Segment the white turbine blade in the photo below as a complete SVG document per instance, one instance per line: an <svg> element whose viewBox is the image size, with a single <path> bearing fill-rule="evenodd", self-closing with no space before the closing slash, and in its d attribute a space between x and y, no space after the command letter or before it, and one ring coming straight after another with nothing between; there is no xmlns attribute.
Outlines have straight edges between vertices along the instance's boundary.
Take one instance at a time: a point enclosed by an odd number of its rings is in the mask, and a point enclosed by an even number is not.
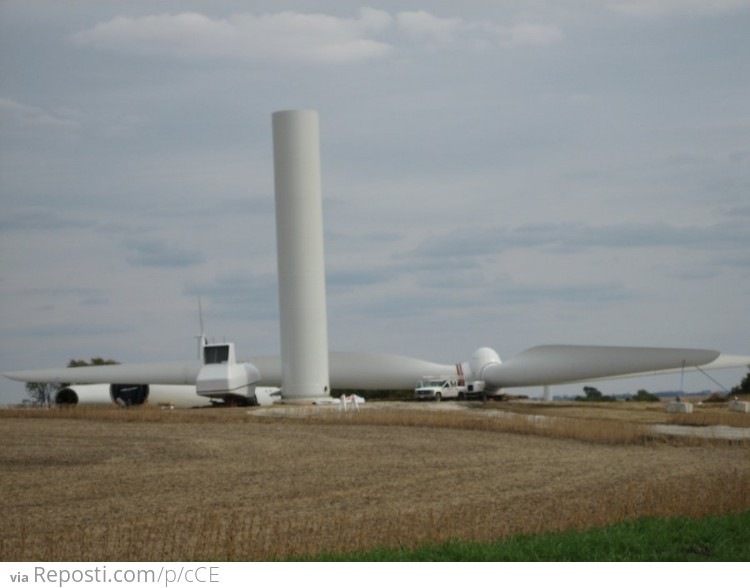
<svg viewBox="0 0 750 588"><path fill-rule="evenodd" d="M13 372L4 374L7 378L27 382L93 384L103 383L128 384L185 384L194 385L202 364L197 361L185 362L134 364L124 364L68 368L32 370Z"/></svg>
<svg viewBox="0 0 750 588"><path fill-rule="evenodd" d="M448 376L456 374L456 365L441 364L405 356L373 353L338 353L330 353L331 386L335 388L371 390L380 389L413 389L419 380L425 376L436 375L443 375Z"/></svg>
<svg viewBox="0 0 750 588"><path fill-rule="evenodd" d="M547 345L528 349L505 363L488 365L482 373L482 378L490 388L518 387L571 383L598 379L613 378L636 374L661 372L665 370L676 370L709 364L721 355L717 351L698 349L557 345Z"/></svg>
<svg viewBox="0 0 750 588"><path fill-rule="evenodd" d="M331 352L329 356L330 386L334 389L380 390L412 389L422 377L432 375L442 375L449 376L457 374L455 365L437 363L405 356L375 353ZM260 386L281 386L281 364L280 357L266 357L251 357L248 361L258 368L261 374Z"/></svg>
<svg viewBox="0 0 750 588"><path fill-rule="evenodd" d="M707 364L700 366L702 370L707 370L722 369L743 367L746 368L750 368L750 356L744 355L731 355L721 353L717 359Z"/></svg>
<svg viewBox="0 0 750 588"><path fill-rule="evenodd" d="M750 368L750 356L731 355L721 354L717 359L709 363L698 366L688 366L669 369L662 369L621 375L616 378L623 378L638 377L679 373L683 370L687 372L700 370L705 372L706 371L735 368ZM610 377L596 378L587 379L587 381L592 381L602 379L614 379Z"/></svg>
<svg viewBox="0 0 750 588"><path fill-rule="evenodd" d="M675 372L700 366L703 370L743 367L750 367L750 356L726 355L708 350L684 349L550 345L528 349L505 363L488 365L481 375L489 388L532 386L567 383L600 379ZM391 354L332 352L330 356L330 382L334 389L410 389L424 376L455 375L456 366ZM194 384L202 365L197 361L184 362L131 364L19 371L3 374L8 378L25 382L95 384ZM278 387L281 383L281 362L279 357L254 357L249 360L261 373L260 385Z"/></svg>
<svg viewBox="0 0 750 588"><path fill-rule="evenodd" d="M429 375L453 375L457 372L454 365L436 363L398 355L371 353L334 353L329 354L331 386L338 389L359 389L363 390L386 389L412 389L420 378ZM131 364L19 371L4 374L7 378L28 382L92 384L106 383L139 384L185 384L194 385L202 364L198 361L183 362ZM262 386L280 386L282 369L280 357L251 357L249 361L257 368L261 375L261 380L257 383Z"/></svg>

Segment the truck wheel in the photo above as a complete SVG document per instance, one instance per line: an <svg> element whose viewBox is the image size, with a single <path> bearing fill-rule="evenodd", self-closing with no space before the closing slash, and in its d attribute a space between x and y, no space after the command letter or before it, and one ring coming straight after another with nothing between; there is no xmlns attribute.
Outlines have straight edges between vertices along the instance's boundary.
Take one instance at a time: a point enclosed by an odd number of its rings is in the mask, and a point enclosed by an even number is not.
<svg viewBox="0 0 750 588"><path fill-rule="evenodd" d="M466 398L465 394L463 392L459 392L458 396L458 400L460 401L464 401Z"/></svg>
<svg viewBox="0 0 750 588"><path fill-rule="evenodd" d="M439 392L437 392L435 396L435 398L436 402L440 402L442 399L442 394Z"/></svg>

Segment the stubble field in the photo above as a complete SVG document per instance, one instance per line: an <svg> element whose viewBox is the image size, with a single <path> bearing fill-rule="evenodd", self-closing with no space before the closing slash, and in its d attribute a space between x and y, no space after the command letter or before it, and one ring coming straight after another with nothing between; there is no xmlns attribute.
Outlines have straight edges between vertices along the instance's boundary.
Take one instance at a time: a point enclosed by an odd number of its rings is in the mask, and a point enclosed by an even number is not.
<svg viewBox="0 0 750 588"><path fill-rule="evenodd" d="M373 405L357 414L294 408L251 411L245 409L190 411L131 410L7 411L0 415L0 553L4 561L53 560L93 561L262 560L384 546L410 546L453 538L484 540L568 528L589 528L643 515L701 515L744 511L750 507L750 445L745 441L671 439L646 431L642 414L564 419L564 427L524 416L484 410L459 410L456 402L440 410L378 409Z"/></svg>

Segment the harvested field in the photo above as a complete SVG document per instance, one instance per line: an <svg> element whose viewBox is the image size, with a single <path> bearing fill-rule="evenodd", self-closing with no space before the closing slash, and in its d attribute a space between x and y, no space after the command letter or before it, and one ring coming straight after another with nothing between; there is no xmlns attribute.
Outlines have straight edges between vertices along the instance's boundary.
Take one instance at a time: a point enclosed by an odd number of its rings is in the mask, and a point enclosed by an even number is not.
<svg viewBox="0 0 750 588"><path fill-rule="evenodd" d="M0 497L0 556L4 560L258 560L379 546L409 546L456 537L483 540L523 533L596 526L642 515L702 516L750 509L750 445L746 442L671 440L636 428L628 439L606 435L571 439L528 422L525 429L512 419L489 419L472 411L458 411L453 404L444 410L365 410L357 414L322 411L310 415L296 408L272 412L237 410L175 411L137 410L9 411L0 414ZM602 431L613 428L612 418L600 422Z"/></svg>

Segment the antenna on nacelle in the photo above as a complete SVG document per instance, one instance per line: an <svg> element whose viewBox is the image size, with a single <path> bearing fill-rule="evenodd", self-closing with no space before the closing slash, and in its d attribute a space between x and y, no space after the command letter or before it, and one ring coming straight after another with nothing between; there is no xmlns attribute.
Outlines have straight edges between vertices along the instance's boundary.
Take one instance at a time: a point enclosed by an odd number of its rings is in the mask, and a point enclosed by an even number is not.
<svg viewBox="0 0 750 588"><path fill-rule="evenodd" d="M200 335L196 336L198 340L198 359L202 361L203 359L203 348L207 345L208 341L205 335L201 298L199 295L198 298L199 322L200 328Z"/></svg>

